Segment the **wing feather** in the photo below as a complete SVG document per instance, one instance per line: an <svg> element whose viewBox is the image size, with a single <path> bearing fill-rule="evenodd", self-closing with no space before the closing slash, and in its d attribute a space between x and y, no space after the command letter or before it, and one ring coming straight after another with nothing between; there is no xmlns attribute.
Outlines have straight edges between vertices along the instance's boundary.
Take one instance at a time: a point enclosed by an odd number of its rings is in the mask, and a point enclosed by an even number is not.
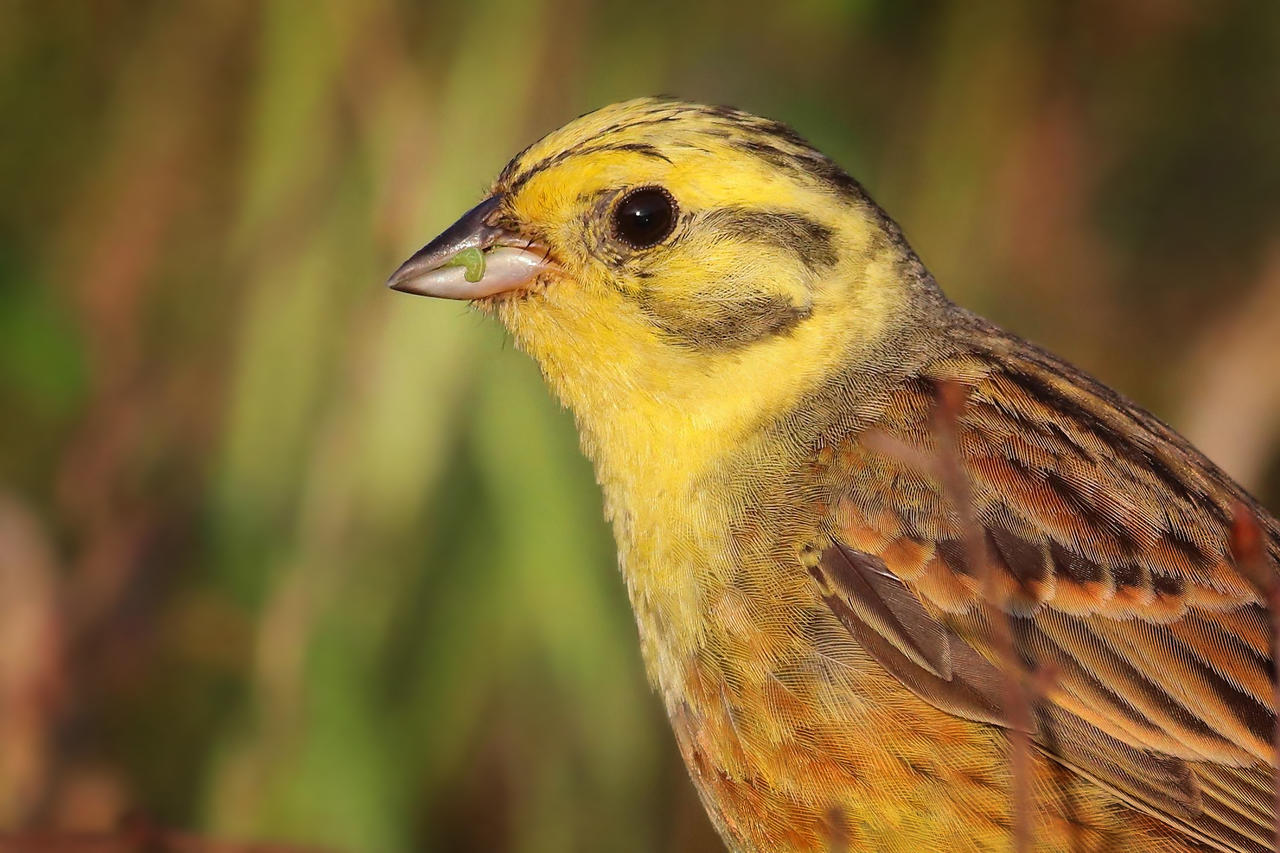
<svg viewBox="0 0 1280 853"><path fill-rule="evenodd" d="M846 486L813 575L830 607L876 659L922 698L954 714L1007 726L993 619L1010 619L1019 659L1030 669L1052 673L1039 703L1036 742L1063 764L1140 809L1223 851L1268 850L1274 830L1271 738L1274 722L1270 615L1260 595L1234 564L1230 548L1233 506L1243 504L1259 517L1271 572L1280 556L1280 526L1226 476L1160 421L1097 383L1021 341L983 326L965 357L939 360L893 392L875 429L838 441L837 469ZM940 467L920 463L952 452L966 479L986 564L972 567L964 527ZM939 380L964 385L968 403L955 422L955 450L940 449L932 424ZM872 433L893 442L865 440Z"/></svg>

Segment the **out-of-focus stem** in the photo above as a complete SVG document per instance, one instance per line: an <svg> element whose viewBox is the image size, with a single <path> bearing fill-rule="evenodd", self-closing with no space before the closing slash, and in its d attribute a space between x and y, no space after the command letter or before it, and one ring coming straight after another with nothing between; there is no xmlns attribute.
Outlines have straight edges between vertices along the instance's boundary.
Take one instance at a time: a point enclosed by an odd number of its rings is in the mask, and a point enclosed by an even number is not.
<svg viewBox="0 0 1280 853"><path fill-rule="evenodd" d="M1232 532L1232 552L1239 571L1259 592L1267 604L1271 627L1271 655L1274 662L1280 647L1280 583L1265 554L1262 531L1254 513L1244 504L1237 502L1234 510ZM1273 818L1274 822L1273 849L1280 852L1280 679L1272 678L1272 697L1274 718L1272 738L1273 746L1272 770L1273 778Z"/></svg>
<svg viewBox="0 0 1280 853"><path fill-rule="evenodd" d="M967 562L979 576L983 597L990 615L990 625L1000 661L1008 722L1007 734L1010 746L1010 760L1014 851L1028 853L1032 849L1034 804L1030 744L1030 735L1033 725L1033 710L1023 675L1023 665L1017 654L1012 619L1000 602L997 582L987 551L985 536L976 516L969 482L960 464L957 430L958 419L964 408L966 388L956 383L938 382L938 402L932 425L937 444L938 472L944 487L960 518Z"/></svg>

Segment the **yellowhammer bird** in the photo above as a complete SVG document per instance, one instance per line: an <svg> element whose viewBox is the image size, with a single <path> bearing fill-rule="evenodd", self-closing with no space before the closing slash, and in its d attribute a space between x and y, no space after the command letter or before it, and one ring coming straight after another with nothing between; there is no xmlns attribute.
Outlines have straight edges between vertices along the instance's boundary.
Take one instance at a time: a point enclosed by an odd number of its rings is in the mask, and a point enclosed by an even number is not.
<svg viewBox="0 0 1280 853"><path fill-rule="evenodd" d="M1161 421L1072 367L948 301L890 219L847 174L785 126L731 109L643 98L582 116L516 156L480 204L404 264L389 282L399 291L471 300L500 318L574 415L605 497L646 661L706 810L733 851L1009 850L1015 837L1046 851L1270 850L1273 828L1271 623L1263 592L1280 559L1280 527L1243 490ZM1250 575L1233 555L1232 531L1253 530L1257 570Z"/></svg>

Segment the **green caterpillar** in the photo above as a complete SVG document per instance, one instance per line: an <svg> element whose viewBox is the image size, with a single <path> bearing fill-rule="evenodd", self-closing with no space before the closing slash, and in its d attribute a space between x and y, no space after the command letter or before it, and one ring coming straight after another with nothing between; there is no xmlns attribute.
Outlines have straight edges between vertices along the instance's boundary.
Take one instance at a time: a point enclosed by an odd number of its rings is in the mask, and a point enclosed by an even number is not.
<svg viewBox="0 0 1280 853"><path fill-rule="evenodd" d="M460 266L464 268L464 280L472 283L480 281L484 277L485 267L484 253L479 249L472 247L458 253L445 264L445 266Z"/></svg>

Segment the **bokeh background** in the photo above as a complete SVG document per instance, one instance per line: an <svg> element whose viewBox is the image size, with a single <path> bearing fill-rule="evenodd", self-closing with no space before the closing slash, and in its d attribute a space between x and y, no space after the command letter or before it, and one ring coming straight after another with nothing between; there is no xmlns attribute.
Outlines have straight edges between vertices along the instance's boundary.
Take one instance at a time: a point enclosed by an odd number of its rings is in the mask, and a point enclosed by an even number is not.
<svg viewBox="0 0 1280 853"><path fill-rule="evenodd" d="M896 218L950 295L1072 359L1170 419L1275 509L1280 508L1280 4L1260 0L715 2L598 3L587 0L491 0L443 5L377 0L102 0L0 3L0 829L108 832L127 813L217 839L271 839L344 851L718 851L644 675L590 468L579 456L570 418L552 403L531 363L466 307L387 293L381 283L398 263L474 202L510 154L576 114L623 97L660 92L734 105L788 121L859 177Z"/></svg>

